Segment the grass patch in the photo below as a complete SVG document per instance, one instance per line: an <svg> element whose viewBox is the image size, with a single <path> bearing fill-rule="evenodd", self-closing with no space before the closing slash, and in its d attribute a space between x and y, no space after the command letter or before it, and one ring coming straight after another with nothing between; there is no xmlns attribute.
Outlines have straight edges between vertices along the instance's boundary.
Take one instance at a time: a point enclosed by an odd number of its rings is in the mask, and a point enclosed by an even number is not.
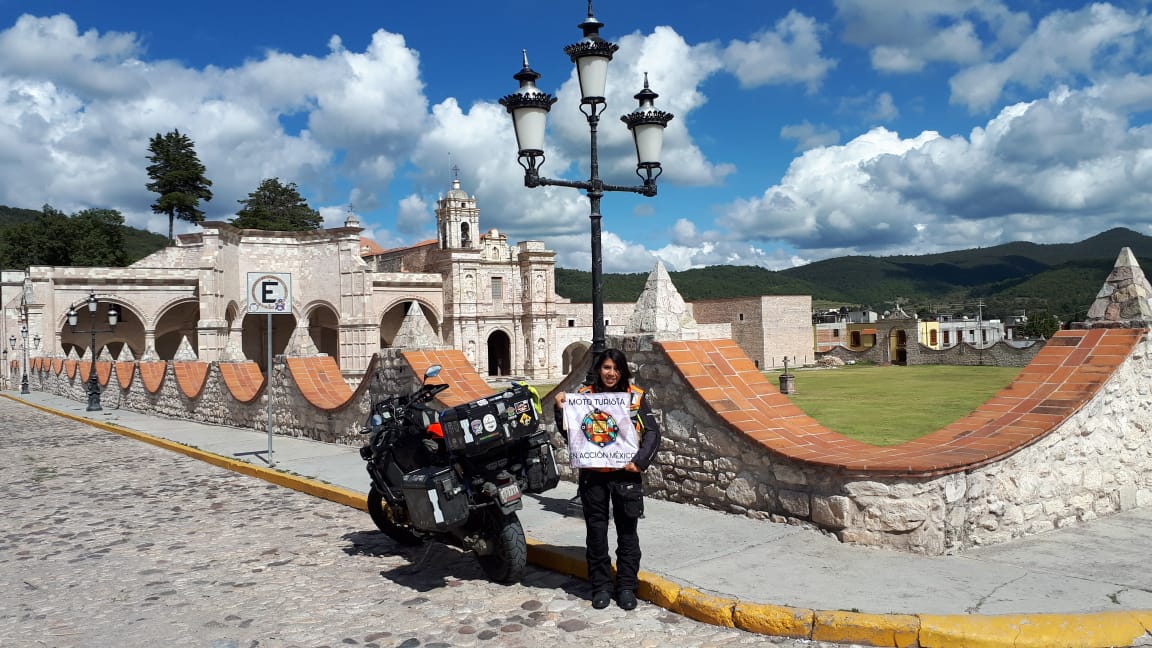
<svg viewBox="0 0 1152 648"><path fill-rule="evenodd" d="M1020 371L1019 367L899 366L854 365L833 369L811 370L793 370L797 392L788 396L795 404L826 427L859 441L879 446L896 445L935 431L973 411L1012 381ZM765 372L772 381L778 383L779 372Z"/></svg>

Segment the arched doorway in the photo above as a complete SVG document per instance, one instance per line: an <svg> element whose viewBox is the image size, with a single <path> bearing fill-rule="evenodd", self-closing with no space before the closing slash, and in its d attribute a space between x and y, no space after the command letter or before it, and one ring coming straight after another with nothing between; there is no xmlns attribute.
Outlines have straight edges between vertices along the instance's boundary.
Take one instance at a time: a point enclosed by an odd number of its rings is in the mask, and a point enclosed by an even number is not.
<svg viewBox="0 0 1152 648"><path fill-rule="evenodd" d="M562 373L566 375L570 374L578 365L587 352L591 345L585 342L575 342L566 347L562 355Z"/></svg>
<svg viewBox="0 0 1152 648"><path fill-rule="evenodd" d="M308 333L319 352L326 354L335 359L338 365L340 361L339 352L339 320L337 315L328 305L317 305L308 315Z"/></svg>
<svg viewBox="0 0 1152 648"><path fill-rule="evenodd" d="M892 342L891 352L891 356L893 364L902 365L907 365L907 332L903 329L892 329L890 338Z"/></svg>
<svg viewBox="0 0 1152 648"><path fill-rule="evenodd" d="M197 325L200 318L199 309L199 302L193 299L173 306L161 315L155 327L155 350L158 357L163 360L170 360L174 358L183 339L187 338L192 348L193 352L199 355L198 346L198 334Z"/></svg>
<svg viewBox="0 0 1152 648"><path fill-rule="evenodd" d="M488 359L487 376L504 376L509 375L511 367L511 349L510 338L505 332L498 330L490 334L487 341Z"/></svg>

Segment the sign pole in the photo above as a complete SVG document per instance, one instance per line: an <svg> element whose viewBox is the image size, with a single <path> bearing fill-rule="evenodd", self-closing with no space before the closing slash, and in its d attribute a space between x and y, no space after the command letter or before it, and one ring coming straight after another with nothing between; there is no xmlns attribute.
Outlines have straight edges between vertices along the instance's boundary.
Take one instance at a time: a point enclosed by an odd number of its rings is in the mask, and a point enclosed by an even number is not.
<svg viewBox="0 0 1152 648"><path fill-rule="evenodd" d="M247 280L247 310L250 315L266 314L267 355L265 388L267 424L267 450L235 453L234 456L268 454L264 461L273 467L277 464L273 458L273 368L274 370L272 316L277 314L292 315L291 273L263 272L249 272Z"/></svg>
<svg viewBox="0 0 1152 648"><path fill-rule="evenodd" d="M275 466L272 443L273 443L272 388L273 367L274 361L272 354L273 353L272 336L272 315L270 311L267 315L267 329L268 373L267 410L268 462L270 466Z"/></svg>

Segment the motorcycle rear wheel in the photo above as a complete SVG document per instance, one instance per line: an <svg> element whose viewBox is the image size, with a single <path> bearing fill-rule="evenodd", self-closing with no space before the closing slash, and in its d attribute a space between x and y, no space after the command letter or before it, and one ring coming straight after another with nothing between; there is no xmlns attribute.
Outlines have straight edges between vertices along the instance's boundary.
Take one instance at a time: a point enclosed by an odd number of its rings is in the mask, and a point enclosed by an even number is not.
<svg viewBox="0 0 1152 648"><path fill-rule="evenodd" d="M526 568L527 558L527 548L523 528L515 512L492 521L496 534L493 539L494 551L490 554L477 556L479 562L486 575L493 581L505 584L515 583L522 579Z"/></svg>
<svg viewBox="0 0 1152 648"><path fill-rule="evenodd" d="M384 504L382 493L372 486L367 496L367 506L368 512L378 529L384 533L397 543L407 546L416 546L422 544L423 540L409 529L397 523L392 519L390 509Z"/></svg>

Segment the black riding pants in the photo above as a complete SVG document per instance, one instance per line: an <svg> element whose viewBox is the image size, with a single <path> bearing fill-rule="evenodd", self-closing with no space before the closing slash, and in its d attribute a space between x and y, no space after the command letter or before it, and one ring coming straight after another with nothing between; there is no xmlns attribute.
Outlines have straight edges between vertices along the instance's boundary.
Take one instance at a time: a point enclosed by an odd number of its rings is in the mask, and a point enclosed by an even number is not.
<svg viewBox="0 0 1152 648"><path fill-rule="evenodd" d="M636 590L638 583L637 577L641 556L637 527L639 519L643 513L643 497L642 474L620 470L607 472L584 469L580 471L579 489L586 527L586 555L589 581L594 592ZM615 588L613 584L608 538L609 511L617 532L617 572Z"/></svg>

